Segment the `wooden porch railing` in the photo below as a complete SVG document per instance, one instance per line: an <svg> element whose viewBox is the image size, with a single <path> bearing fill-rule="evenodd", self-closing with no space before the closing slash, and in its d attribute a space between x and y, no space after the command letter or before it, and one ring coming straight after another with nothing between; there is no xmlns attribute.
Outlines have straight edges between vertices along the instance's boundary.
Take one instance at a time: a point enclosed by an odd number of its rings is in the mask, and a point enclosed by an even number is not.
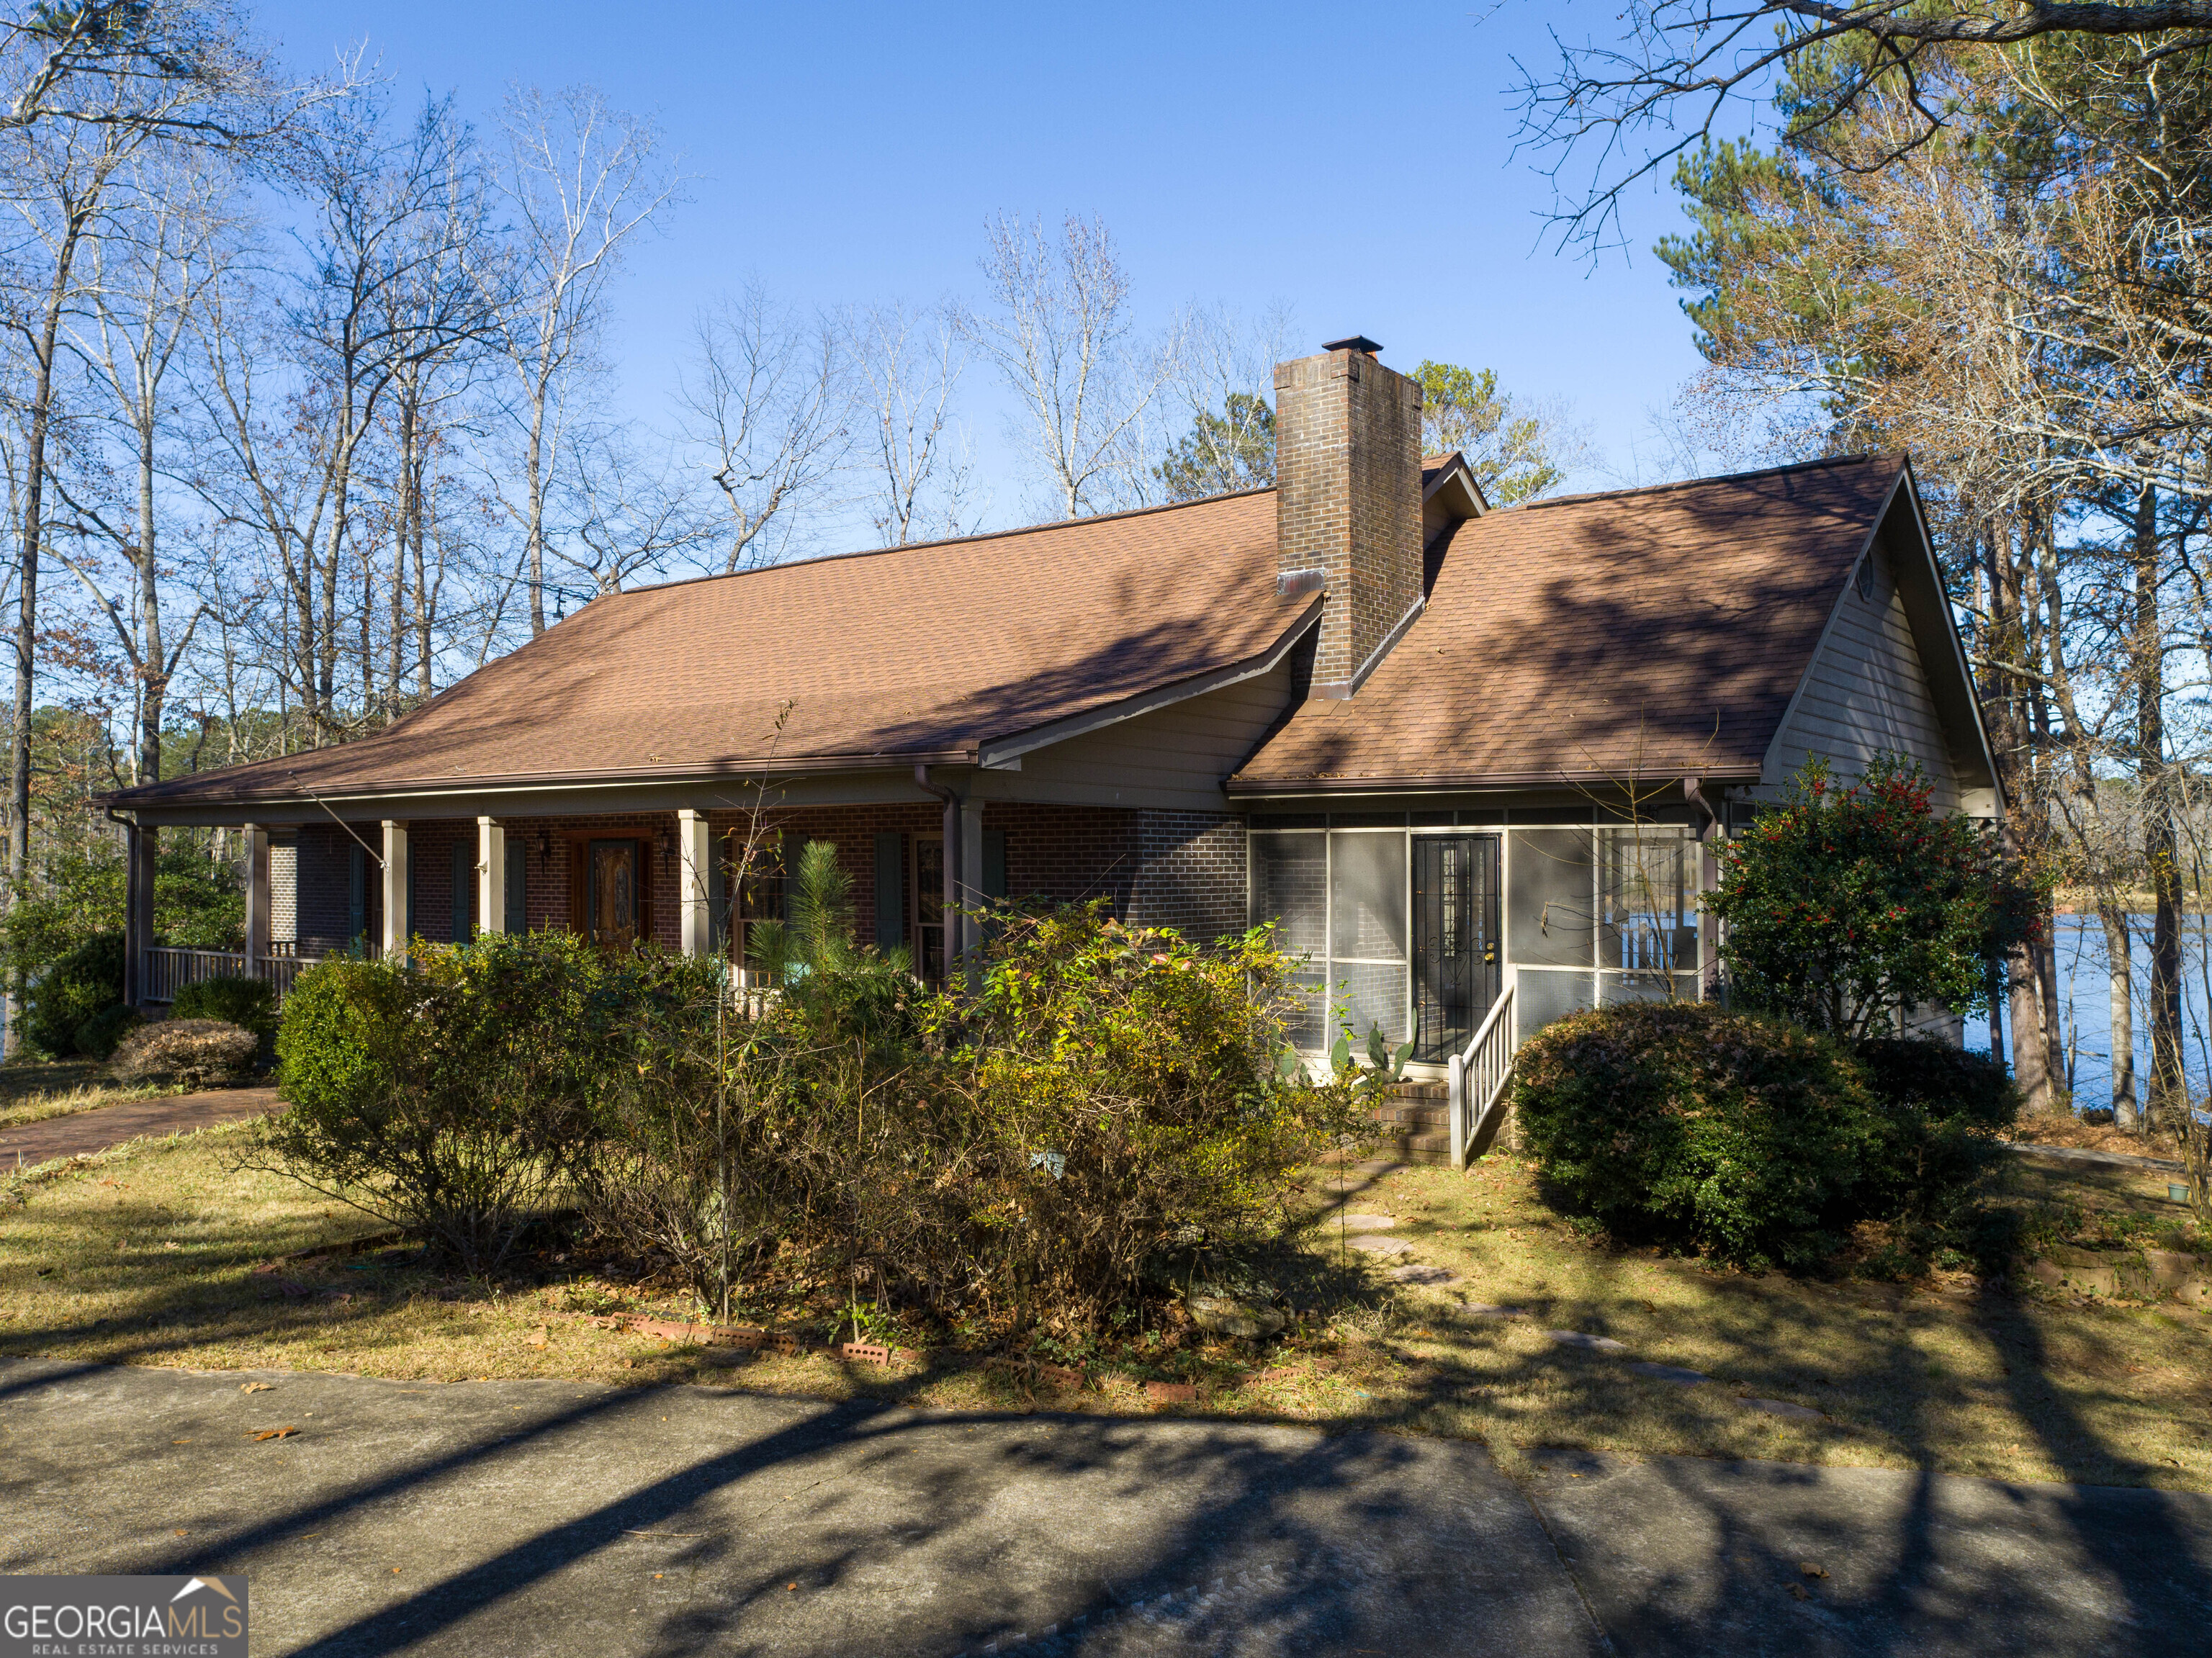
<svg viewBox="0 0 2212 1658"><path fill-rule="evenodd" d="M1463 1170L1468 1163L1482 1156L1494 1141L1504 1114L1504 1096L1510 1081L1515 1050L1516 973L1508 968L1502 992L1465 1052L1447 1060L1448 1119L1451 1167Z"/></svg>

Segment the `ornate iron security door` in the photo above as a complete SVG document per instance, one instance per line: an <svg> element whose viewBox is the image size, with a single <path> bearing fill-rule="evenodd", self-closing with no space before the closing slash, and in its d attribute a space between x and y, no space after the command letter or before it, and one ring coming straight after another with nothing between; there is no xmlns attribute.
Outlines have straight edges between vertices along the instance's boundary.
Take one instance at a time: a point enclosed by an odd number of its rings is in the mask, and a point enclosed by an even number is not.
<svg viewBox="0 0 2212 1658"><path fill-rule="evenodd" d="M1488 835L1416 835L1412 840L1416 1036L1414 1060L1437 1064L1467 1047L1498 993L1502 980L1499 943L1498 837Z"/></svg>

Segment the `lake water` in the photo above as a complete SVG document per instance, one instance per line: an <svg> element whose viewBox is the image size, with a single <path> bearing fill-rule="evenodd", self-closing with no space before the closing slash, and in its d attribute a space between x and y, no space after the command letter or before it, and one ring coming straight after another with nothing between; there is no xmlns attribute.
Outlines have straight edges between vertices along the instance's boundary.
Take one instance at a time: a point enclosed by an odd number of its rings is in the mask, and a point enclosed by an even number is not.
<svg viewBox="0 0 2212 1658"><path fill-rule="evenodd" d="M2110 972L2103 924L2094 916L2060 914L2057 919L2057 949L2063 1036L2076 1108L2108 1106L2111 1102ZM2192 1096L2203 1095L2212 1075L2212 1002L2206 993L2212 983L2212 927L2204 915L2189 914L2183 919L2184 1065ZM2133 1033L2138 1097L2143 1093L2150 1061L2147 1002L2152 915L2146 914L2130 916L2134 997ZM1987 1020L1973 1019L1966 1026L1966 1046L1986 1051L1990 1042ZM2007 1023L2007 1048L2011 1052L2010 1026Z"/></svg>

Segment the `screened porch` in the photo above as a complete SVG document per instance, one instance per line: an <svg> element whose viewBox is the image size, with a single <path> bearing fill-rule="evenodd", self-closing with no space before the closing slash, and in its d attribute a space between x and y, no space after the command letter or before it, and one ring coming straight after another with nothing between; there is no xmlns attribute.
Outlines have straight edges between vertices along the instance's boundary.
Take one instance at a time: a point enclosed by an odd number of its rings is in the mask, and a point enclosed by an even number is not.
<svg viewBox="0 0 2212 1658"><path fill-rule="evenodd" d="M1509 1046L1575 1010L1620 1001L1703 998L1713 947L1698 910L1697 892L1711 881L1704 847L1691 823L1620 819L1595 809L1489 809L1255 815L1249 824L1249 890L1251 922L1276 922L1279 947L1306 961L1295 1040L1306 1051L1325 1050L1342 1027L1361 1040L1374 1027L1393 1048L1412 1038L1414 1066L1438 1068L1467 1052L1493 1009L1510 996Z"/></svg>

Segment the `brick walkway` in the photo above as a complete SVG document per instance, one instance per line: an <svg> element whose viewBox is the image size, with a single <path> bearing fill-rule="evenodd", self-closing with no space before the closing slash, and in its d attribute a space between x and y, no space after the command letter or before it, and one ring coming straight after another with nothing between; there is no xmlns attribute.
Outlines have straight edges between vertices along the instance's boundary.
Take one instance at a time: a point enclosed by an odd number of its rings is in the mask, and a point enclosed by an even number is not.
<svg viewBox="0 0 2212 1658"><path fill-rule="evenodd" d="M99 1151L136 1138L191 1131L261 1115L283 1108L272 1084L128 1102L42 1121L0 1133L0 1169L12 1172L20 1161L22 1166Z"/></svg>

